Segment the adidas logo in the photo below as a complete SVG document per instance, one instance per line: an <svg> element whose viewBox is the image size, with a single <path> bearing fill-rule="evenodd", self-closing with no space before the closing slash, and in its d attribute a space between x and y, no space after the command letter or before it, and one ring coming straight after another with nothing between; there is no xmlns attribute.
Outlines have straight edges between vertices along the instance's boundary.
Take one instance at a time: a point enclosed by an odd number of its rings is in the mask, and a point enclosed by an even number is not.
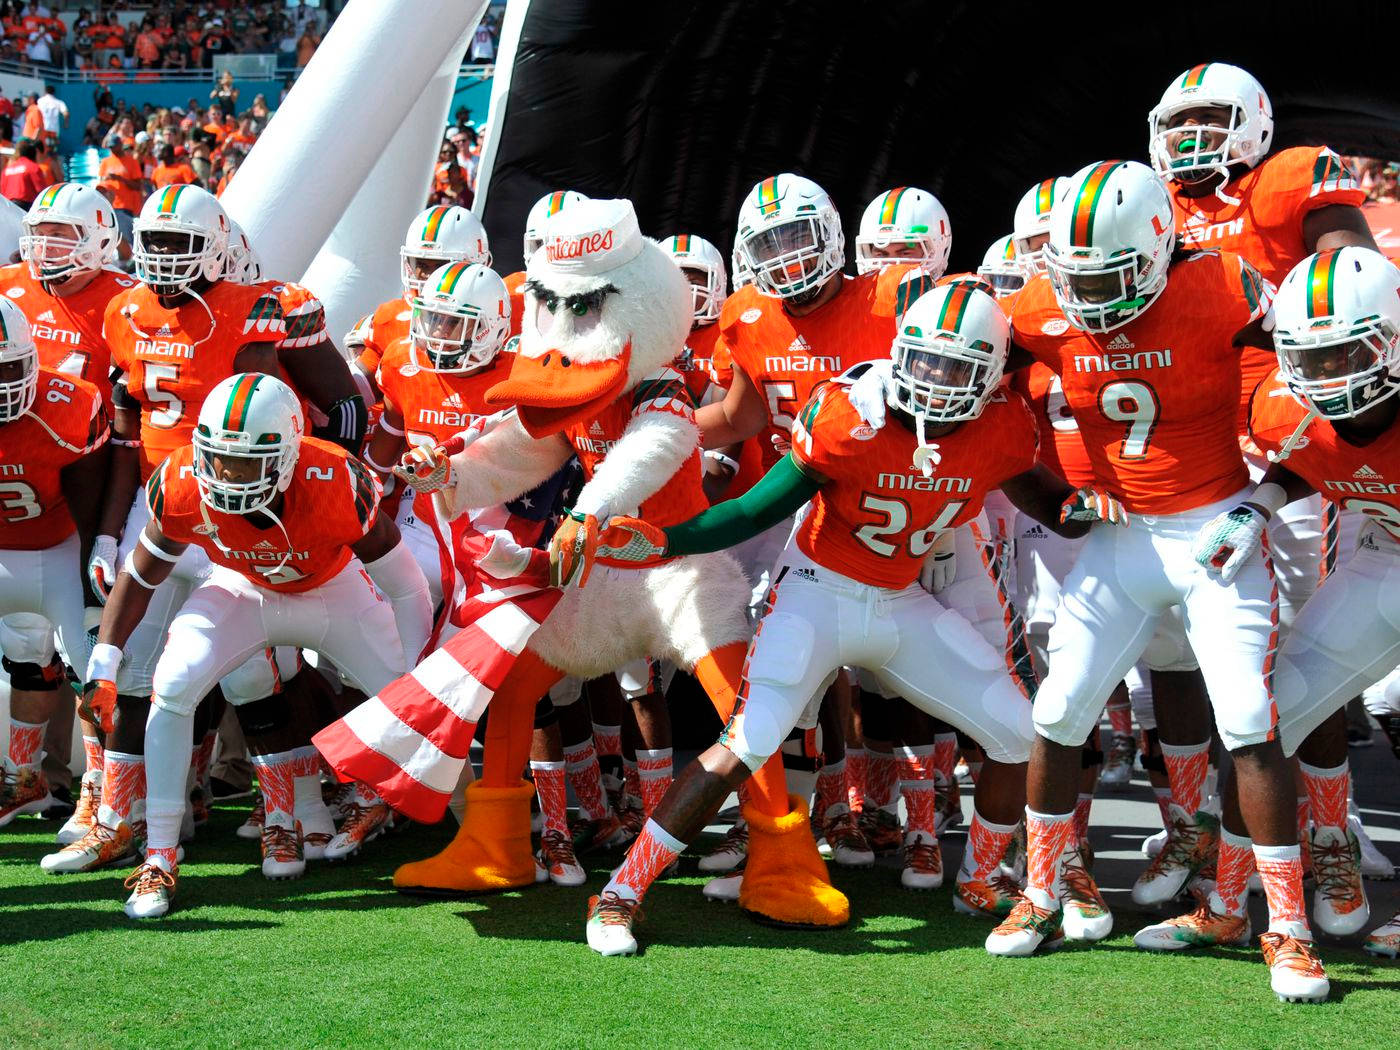
<svg viewBox="0 0 1400 1050"><path fill-rule="evenodd" d="M1034 524L1022 533L1022 538L1045 538L1047 534L1040 524Z"/></svg>
<svg viewBox="0 0 1400 1050"><path fill-rule="evenodd" d="M156 337L168 337L173 334L169 324L163 324L155 334Z"/></svg>
<svg viewBox="0 0 1400 1050"><path fill-rule="evenodd" d="M799 334L788 347L787 352L811 353L811 347L805 337Z"/></svg>
<svg viewBox="0 0 1400 1050"><path fill-rule="evenodd" d="M276 550L277 548L273 543L267 540L262 540L253 547L254 550Z"/></svg>
<svg viewBox="0 0 1400 1050"><path fill-rule="evenodd" d="M600 423L595 420L591 425L589 429L589 433L591 436L604 437L604 431Z"/></svg>
<svg viewBox="0 0 1400 1050"><path fill-rule="evenodd" d="M816 573L812 568L806 567L799 567L794 572L795 578L802 579L813 582L817 582L818 578Z"/></svg>
<svg viewBox="0 0 1400 1050"><path fill-rule="evenodd" d="M1109 342L1106 348L1108 350L1130 350L1135 349L1135 344L1127 337L1125 333L1120 333Z"/></svg>
<svg viewBox="0 0 1400 1050"><path fill-rule="evenodd" d="M36 320L39 322L55 323L56 319L53 311L49 310L50 311L44 311Z"/></svg>
<svg viewBox="0 0 1400 1050"><path fill-rule="evenodd" d="M1382 478L1382 475L1364 463L1360 468L1355 471L1353 475L1354 479L1369 480L1378 480Z"/></svg>
<svg viewBox="0 0 1400 1050"><path fill-rule="evenodd" d="M454 392L442 400L442 406L459 409L464 408L462 396L458 393Z"/></svg>

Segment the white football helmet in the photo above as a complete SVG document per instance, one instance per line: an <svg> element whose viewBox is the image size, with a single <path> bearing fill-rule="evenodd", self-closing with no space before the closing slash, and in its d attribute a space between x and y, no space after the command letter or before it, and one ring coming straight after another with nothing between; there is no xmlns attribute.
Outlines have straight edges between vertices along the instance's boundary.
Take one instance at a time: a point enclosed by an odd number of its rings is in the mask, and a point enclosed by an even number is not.
<svg viewBox="0 0 1400 1050"><path fill-rule="evenodd" d="M1296 399L1326 419L1348 419L1395 394L1400 387L1400 270L1382 255L1368 248L1350 246L1306 257L1286 275L1274 300L1275 328L1273 334L1281 375Z"/></svg>
<svg viewBox="0 0 1400 1050"><path fill-rule="evenodd" d="M731 249L731 259L730 270L732 290L736 291L740 288L753 283L752 275L745 264L739 248L737 237Z"/></svg>
<svg viewBox="0 0 1400 1050"><path fill-rule="evenodd" d="M65 182L50 186L39 194L23 220L23 233L19 240L19 251L34 279L47 282L61 282L76 274L100 269L116 259L120 237L113 208L104 196L94 188L74 182ZM42 224L60 224L72 228L70 235L40 234L36 229Z"/></svg>
<svg viewBox="0 0 1400 1050"><path fill-rule="evenodd" d="M838 212L825 190L811 180L788 172L764 179L753 188L741 204L736 234L737 250L759 291L772 297L802 301L812 298L831 277L839 274L845 264L844 236Z"/></svg>
<svg viewBox="0 0 1400 1050"><path fill-rule="evenodd" d="M922 440L923 424L936 425L976 419L996 391L1004 371L1011 333L1005 313L992 296L966 281L933 288L917 299L904 315L891 349L893 368L887 398L889 405L914 417Z"/></svg>
<svg viewBox="0 0 1400 1050"><path fill-rule="evenodd" d="M714 322L719 318L727 293L727 279L724 261L718 250L711 242L693 234L679 234L660 242L690 282L693 300L693 323L704 324ZM701 279L698 284L692 274L698 275Z"/></svg>
<svg viewBox="0 0 1400 1050"><path fill-rule="evenodd" d="M159 295L176 295L184 293L198 280L217 281L223 277L231 221L215 196L196 185L172 184L149 195L133 225L133 263L136 277Z"/></svg>
<svg viewBox="0 0 1400 1050"><path fill-rule="evenodd" d="M258 283L263 279L261 261L241 225L230 218L230 230L229 243L226 255L224 278L235 282L250 285Z"/></svg>
<svg viewBox="0 0 1400 1050"><path fill-rule="evenodd" d="M0 297L0 424L11 422L28 412L37 397L40 364L37 349L32 337L29 324L23 311L9 298Z"/></svg>
<svg viewBox="0 0 1400 1050"><path fill-rule="evenodd" d="M1026 280L1026 270L1016 253L1012 236L1006 235L991 243L976 273L991 285L998 299L1019 291L1024 285Z"/></svg>
<svg viewBox="0 0 1400 1050"><path fill-rule="evenodd" d="M202 403L193 437L195 479L202 499L212 509L231 514L250 514L263 509L291 484L304 430L302 409L296 393L280 379L261 373L237 373L219 382Z"/></svg>
<svg viewBox="0 0 1400 1050"><path fill-rule="evenodd" d="M1057 301L1066 318L1082 331L1107 332L1122 326L1146 310L1165 287L1175 238L1173 205L1164 183L1145 165L1136 162L1110 161L1089 165L1070 178L1068 188L1052 210L1049 239L1044 248L1046 266Z"/></svg>
<svg viewBox="0 0 1400 1050"><path fill-rule="evenodd" d="M865 274L894 265L914 263L935 280L946 272L951 246L951 227L946 209L932 193L912 187L899 187L884 192L869 203L862 216L856 241L856 268L858 273Z"/></svg>
<svg viewBox="0 0 1400 1050"><path fill-rule="evenodd" d="M572 190L558 190L545 195L535 202L527 214L523 243L524 254L523 258L526 263L544 241L544 228L548 219L566 207L588 199L584 194Z"/></svg>
<svg viewBox="0 0 1400 1050"><path fill-rule="evenodd" d="M1043 249L1049 233L1050 214L1054 204L1062 197L1068 186L1069 180L1062 177L1053 177L1041 181L1027 190L1018 203L1014 214L1012 238L1017 256L1028 276L1045 271Z"/></svg>
<svg viewBox="0 0 1400 1050"><path fill-rule="evenodd" d="M1272 141L1273 121L1271 102L1259 82L1249 72L1230 64L1213 62L1193 67L1169 85L1157 106L1149 113L1149 148L1152 164L1160 177L1194 183L1219 172L1227 180L1230 166L1238 163L1251 168L1267 155ZM1208 109L1229 110L1221 119L1202 123L1198 111ZM1198 119L1186 121L1193 112Z"/></svg>
<svg viewBox="0 0 1400 1050"><path fill-rule="evenodd" d="M484 265L455 262L439 268L430 275L412 301L409 350L412 361L420 367L434 372L463 373L483 368L494 360L509 336L511 317L509 293L501 277Z"/></svg>
<svg viewBox="0 0 1400 1050"><path fill-rule="evenodd" d="M407 231L401 251L401 276L405 297L410 297L418 292L428 275L446 263L455 262L477 263L489 267L491 259L486 233L479 219L467 209L455 206L432 206L415 217Z"/></svg>

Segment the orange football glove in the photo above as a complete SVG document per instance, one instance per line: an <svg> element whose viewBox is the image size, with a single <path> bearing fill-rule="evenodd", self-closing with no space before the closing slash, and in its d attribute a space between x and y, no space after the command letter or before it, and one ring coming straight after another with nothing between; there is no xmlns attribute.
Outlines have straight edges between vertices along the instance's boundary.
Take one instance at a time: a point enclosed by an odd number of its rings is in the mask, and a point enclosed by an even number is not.
<svg viewBox="0 0 1400 1050"><path fill-rule="evenodd" d="M641 567L648 567L660 563L666 559L667 538L664 530L639 518L627 516L610 518L599 539L597 555L615 561L631 563Z"/></svg>
<svg viewBox="0 0 1400 1050"><path fill-rule="evenodd" d="M580 521L570 511L559 526L551 540L549 549L551 586L567 587L576 581L580 588L586 585L598 547L599 529L596 517L587 514Z"/></svg>
<svg viewBox="0 0 1400 1050"><path fill-rule="evenodd" d="M114 681L102 679L86 683L83 690L82 703L84 713L99 724L104 733L111 733L114 729L114 717L117 699L117 689Z"/></svg>

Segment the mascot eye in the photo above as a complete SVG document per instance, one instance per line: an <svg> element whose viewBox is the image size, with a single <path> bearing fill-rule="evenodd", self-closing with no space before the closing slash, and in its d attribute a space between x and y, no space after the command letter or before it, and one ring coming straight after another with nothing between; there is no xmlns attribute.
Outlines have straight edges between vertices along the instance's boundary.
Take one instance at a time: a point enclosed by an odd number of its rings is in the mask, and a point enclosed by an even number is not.
<svg viewBox="0 0 1400 1050"><path fill-rule="evenodd" d="M575 301L571 303L571 309L574 316L581 317L588 313L589 307L588 303L580 301Z"/></svg>
<svg viewBox="0 0 1400 1050"><path fill-rule="evenodd" d="M552 314L555 310L559 302L558 296L549 295L545 297L542 304L548 313Z"/></svg>

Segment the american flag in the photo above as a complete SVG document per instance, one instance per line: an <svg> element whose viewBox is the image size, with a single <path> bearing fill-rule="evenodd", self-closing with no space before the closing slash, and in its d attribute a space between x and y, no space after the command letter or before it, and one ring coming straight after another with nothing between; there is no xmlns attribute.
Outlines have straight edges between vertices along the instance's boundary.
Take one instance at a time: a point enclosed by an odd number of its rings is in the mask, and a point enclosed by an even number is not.
<svg viewBox="0 0 1400 1050"><path fill-rule="evenodd" d="M495 579L479 569L477 562L490 547L493 533L505 529L524 547L538 543L558 501L565 474L561 473L511 504L446 520L440 501L419 493L414 504L415 514L432 527L439 540L445 601L425 656L414 669L316 735L313 742L340 778L369 784L392 808L420 822L439 821L464 768L476 725L519 654L561 596L559 590L549 586L547 557L536 549L525 572L508 579ZM456 630L439 648L439 639Z"/></svg>

